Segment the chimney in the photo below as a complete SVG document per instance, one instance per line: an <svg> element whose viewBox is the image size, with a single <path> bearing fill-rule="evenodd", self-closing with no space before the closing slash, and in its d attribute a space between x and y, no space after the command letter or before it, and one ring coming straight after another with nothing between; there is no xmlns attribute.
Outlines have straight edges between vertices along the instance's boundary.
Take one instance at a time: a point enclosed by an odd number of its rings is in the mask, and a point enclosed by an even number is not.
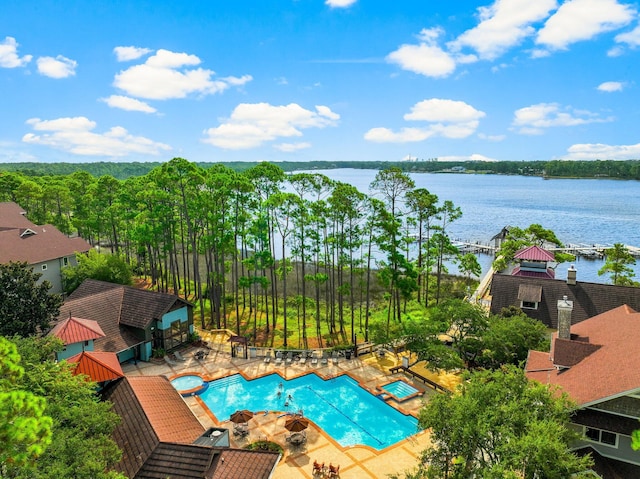
<svg viewBox="0 0 640 479"><path fill-rule="evenodd" d="M573 308L573 301L568 301L566 294L561 301L560 299L557 304L558 312L558 338L562 339L571 340L571 316Z"/></svg>
<svg viewBox="0 0 640 479"><path fill-rule="evenodd" d="M567 284L570 285L575 285L576 283L576 279L577 271L574 265L571 265L569 269L567 271Z"/></svg>

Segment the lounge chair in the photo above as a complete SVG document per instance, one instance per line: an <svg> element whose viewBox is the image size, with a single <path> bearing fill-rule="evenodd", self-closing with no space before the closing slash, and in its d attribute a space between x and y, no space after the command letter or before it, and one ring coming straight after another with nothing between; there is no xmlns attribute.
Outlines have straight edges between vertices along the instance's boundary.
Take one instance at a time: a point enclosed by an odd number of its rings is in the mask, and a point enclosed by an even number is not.
<svg viewBox="0 0 640 479"><path fill-rule="evenodd" d="M277 351L276 353L275 362L276 365L282 364L283 359L282 357L282 353L281 351Z"/></svg>
<svg viewBox="0 0 640 479"><path fill-rule="evenodd" d="M321 365L327 365L328 363L329 356L327 352L326 351L322 353Z"/></svg>
<svg viewBox="0 0 640 479"><path fill-rule="evenodd" d="M164 357L164 361L169 365L172 366L176 366L177 364L177 362L176 362L169 357L170 356L165 355Z"/></svg>
<svg viewBox="0 0 640 479"><path fill-rule="evenodd" d="M315 351L311 354L311 364L313 365L317 365L318 363L318 358Z"/></svg>
<svg viewBox="0 0 640 479"><path fill-rule="evenodd" d="M293 355L292 352L288 352L286 356L286 364L291 364L293 359Z"/></svg>
<svg viewBox="0 0 640 479"><path fill-rule="evenodd" d="M181 355L182 354L178 351L175 351L173 354L177 360L183 362L187 360Z"/></svg>
<svg viewBox="0 0 640 479"><path fill-rule="evenodd" d="M270 363L271 359L271 352L269 349L266 354L264 360L264 362L265 364Z"/></svg>
<svg viewBox="0 0 640 479"><path fill-rule="evenodd" d="M306 364L307 357L307 353L308 352L304 351L303 352L300 356L299 360L299 364L303 365Z"/></svg>
<svg viewBox="0 0 640 479"><path fill-rule="evenodd" d="M338 354L335 350L332 354L332 363L334 364L338 364L339 358Z"/></svg>

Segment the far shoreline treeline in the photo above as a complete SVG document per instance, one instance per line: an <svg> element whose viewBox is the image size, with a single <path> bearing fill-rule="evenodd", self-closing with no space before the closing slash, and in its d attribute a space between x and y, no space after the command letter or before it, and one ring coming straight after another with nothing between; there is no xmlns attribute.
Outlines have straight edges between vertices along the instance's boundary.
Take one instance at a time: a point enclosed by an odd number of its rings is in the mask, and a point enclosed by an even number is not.
<svg viewBox="0 0 640 479"><path fill-rule="evenodd" d="M550 161L499 161L495 162L475 161L440 161L436 159L388 162L382 161L320 161L302 162L294 161L272 162L286 172L292 172L304 170L354 169L380 170L395 167L407 173L458 173L533 176L553 178L604 178L634 180L640 180L640 160ZM36 162L0 163L0 171L17 172L30 176L67 175L79 171L84 171L96 177L108 175L120 180L143 175L166 162L103 162L72 163L60 162L54 163ZM259 162L237 162L195 162L200 167L206 169L216 164L222 164L237 172L243 172L256 166Z"/></svg>

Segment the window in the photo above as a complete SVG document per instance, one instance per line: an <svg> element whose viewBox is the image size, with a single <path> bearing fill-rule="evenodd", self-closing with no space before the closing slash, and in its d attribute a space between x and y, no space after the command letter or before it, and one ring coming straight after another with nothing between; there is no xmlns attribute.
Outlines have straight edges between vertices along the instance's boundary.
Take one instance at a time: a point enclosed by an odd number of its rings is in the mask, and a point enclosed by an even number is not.
<svg viewBox="0 0 640 479"><path fill-rule="evenodd" d="M63 266L68 266L69 262L69 259L66 257L64 257L63 260Z"/></svg>
<svg viewBox="0 0 640 479"><path fill-rule="evenodd" d="M588 440L612 446L617 447L617 434L610 432L601 430L595 428L585 427L585 435Z"/></svg>
<svg viewBox="0 0 640 479"><path fill-rule="evenodd" d="M43 271L47 270L47 266L48 265L44 264L42 266L42 271Z"/></svg>
<svg viewBox="0 0 640 479"><path fill-rule="evenodd" d="M521 304L521 308L524 309L532 309L537 310L538 306L538 303L536 302L526 301L522 301Z"/></svg>

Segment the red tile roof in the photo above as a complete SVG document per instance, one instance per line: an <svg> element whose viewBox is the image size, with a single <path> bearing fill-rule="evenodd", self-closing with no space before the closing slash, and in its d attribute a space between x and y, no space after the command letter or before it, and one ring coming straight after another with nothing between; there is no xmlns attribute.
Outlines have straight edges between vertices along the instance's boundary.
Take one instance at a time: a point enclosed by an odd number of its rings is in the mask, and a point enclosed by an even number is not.
<svg viewBox="0 0 640 479"><path fill-rule="evenodd" d="M587 406L626 393L640 389L640 358L635 352L640 340L640 314L628 306L624 305L573 325L571 329L572 337L578 337L579 342L588 342L592 347L582 345L579 349L568 354L555 352L547 353L536 351L530 351L525 370L528 377L543 383L558 385L565 391L581 406ZM559 354L579 359L580 355L585 356L569 369L556 368L553 362L554 356Z"/></svg>
<svg viewBox="0 0 640 479"><path fill-rule="evenodd" d="M62 340L65 345L67 345L97 339L106 336L97 321L74 317L70 317L55 325L55 326L48 334L48 336L54 336Z"/></svg>
<svg viewBox="0 0 640 479"><path fill-rule="evenodd" d="M99 383L116 379L124 376L118 359L116 353L96 352L90 352L86 351L67 359L67 363L75 363L76 367L74 371L74 375L83 374L87 376L93 381Z"/></svg>
<svg viewBox="0 0 640 479"><path fill-rule="evenodd" d="M205 430L204 428L166 377L162 376L139 376L137 377L129 377L128 380L135 394L160 441L192 444ZM171 414L166 413L171 410Z"/></svg>
<svg viewBox="0 0 640 479"><path fill-rule="evenodd" d="M555 261L554 255L538 246L534 245L520 250L514 255L515 260L516 259L530 260L537 261Z"/></svg>

